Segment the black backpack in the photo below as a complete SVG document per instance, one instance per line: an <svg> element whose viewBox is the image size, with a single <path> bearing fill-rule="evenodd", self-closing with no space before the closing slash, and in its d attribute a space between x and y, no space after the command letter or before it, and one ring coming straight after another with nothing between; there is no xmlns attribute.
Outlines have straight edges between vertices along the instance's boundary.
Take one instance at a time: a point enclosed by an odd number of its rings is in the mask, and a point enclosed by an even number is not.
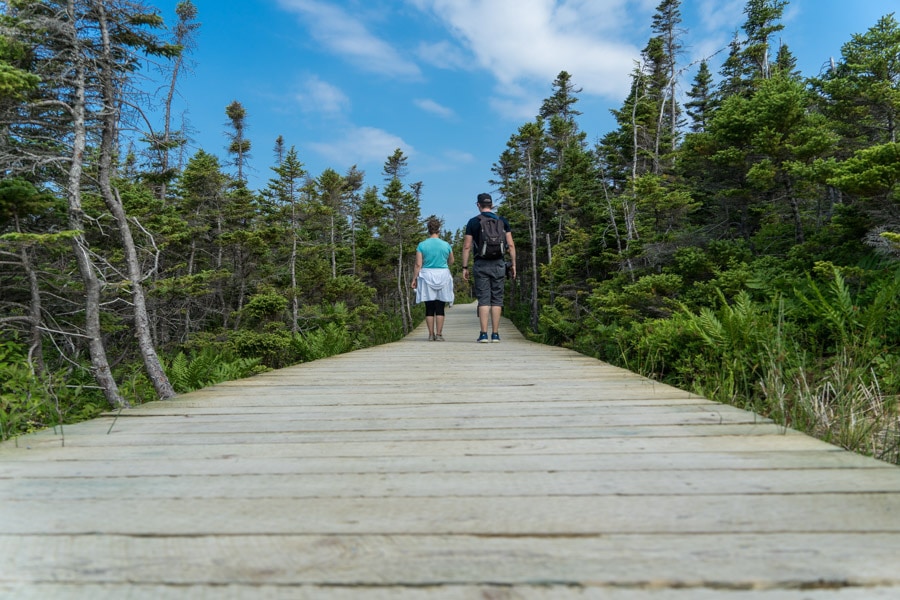
<svg viewBox="0 0 900 600"><path fill-rule="evenodd" d="M481 226L480 244L475 248L477 257L491 260L503 258L507 248L506 239L506 232L502 220L498 218L484 215L479 215L479 219Z"/></svg>

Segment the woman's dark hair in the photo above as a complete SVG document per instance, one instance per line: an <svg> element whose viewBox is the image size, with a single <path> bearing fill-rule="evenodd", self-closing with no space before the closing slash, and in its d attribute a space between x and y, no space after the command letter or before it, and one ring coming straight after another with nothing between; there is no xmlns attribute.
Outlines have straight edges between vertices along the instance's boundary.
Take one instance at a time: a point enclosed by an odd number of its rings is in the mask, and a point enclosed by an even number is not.
<svg viewBox="0 0 900 600"><path fill-rule="evenodd" d="M434 217L431 217L427 222L427 228L429 235L440 234L442 226L442 221Z"/></svg>

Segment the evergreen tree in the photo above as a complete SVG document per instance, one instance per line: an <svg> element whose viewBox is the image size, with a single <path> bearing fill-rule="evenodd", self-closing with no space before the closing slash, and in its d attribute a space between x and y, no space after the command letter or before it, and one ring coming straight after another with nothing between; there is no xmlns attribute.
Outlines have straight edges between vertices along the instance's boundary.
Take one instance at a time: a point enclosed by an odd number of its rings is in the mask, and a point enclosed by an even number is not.
<svg viewBox="0 0 900 600"><path fill-rule="evenodd" d="M801 80L801 75L797 68L797 60L786 44L780 44L774 66L776 73L796 80Z"/></svg>
<svg viewBox="0 0 900 600"><path fill-rule="evenodd" d="M547 126L549 159L558 169L562 169L565 162L565 150L575 138L582 137L575 118L582 113L573 107L578 103L577 95L581 92L581 88L576 88L571 79L571 75L565 71L561 71L552 84L553 94L542 102L539 116Z"/></svg>
<svg viewBox="0 0 900 600"><path fill-rule="evenodd" d="M183 235L178 237L170 247L172 253L170 265L173 287L181 288L187 292L179 311L183 316L181 331L175 338L186 341L191 334L201 329L223 324L226 318L226 308L224 299L223 282L230 274L225 265L224 250L221 238L225 230L224 212L226 189L228 178L222 171L218 158L200 149L190 160L176 182L175 206L186 222L187 228Z"/></svg>
<svg viewBox="0 0 900 600"><path fill-rule="evenodd" d="M529 293L528 302L530 309L530 325L533 331L537 331L539 312L539 236L542 230L539 213L539 209L543 202L548 160L547 145L543 120L539 118L523 125L507 143L507 148L501 156L500 162L494 165L492 170L500 178L495 181L504 197L503 207L515 229L526 228L529 237L517 240L517 257L530 256L530 264L527 269L517 269L523 284L522 290Z"/></svg>
<svg viewBox="0 0 900 600"><path fill-rule="evenodd" d="M338 275L338 248L341 243L345 227L342 224L344 200L347 190L346 182L342 176L333 169L326 169L316 181L317 191L321 200L322 213L326 223L325 229L327 236L325 243L328 252L331 269L331 278L336 279Z"/></svg>
<svg viewBox="0 0 900 600"><path fill-rule="evenodd" d="M237 170L236 176L238 181L246 183L247 179L244 172L251 147L251 142L246 136L247 123L246 122L247 112L241 103L235 100L228 105L225 110L230 129L226 134L229 141L227 148L228 153L233 156L233 163Z"/></svg>
<svg viewBox="0 0 900 600"><path fill-rule="evenodd" d="M854 34L849 42L842 46L840 60L833 69L814 82L823 95L824 104L822 108L828 116L841 125L845 147L851 151L868 145L898 141L898 117L900 111L900 26L892 14L880 18L878 23L863 34Z"/></svg>
<svg viewBox="0 0 900 600"><path fill-rule="evenodd" d="M705 131L714 109L712 86L712 76L707 61L703 60L700 64L691 88L686 94L690 99L685 105L685 111L691 119L691 131L698 132Z"/></svg>
<svg viewBox="0 0 900 600"><path fill-rule="evenodd" d="M788 0L748 0L744 10L746 18L743 28L747 38L741 53L742 68L744 76L750 81L770 78L772 68L771 47L773 35L785 27L780 23L784 9L788 4Z"/></svg>
<svg viewBox="0 0 900 600"><path fill-rule="evenodd" d="M661 0L652 19L652 30L661 42L660 72L665 74L664 90L658 125L660 143L665 143L665 148L658 151L663 154L670 154L676 149L680 116L680 108L677 101L678 69L678 57L683 48L681 37L683 30L679 27L682 21L680 6L682 0Z"/></svg>
<svg viewBox="0 0 900 600"><path fill-rule="evenodd" d="M382 172L387 184L382 191L386 213L389 220L385 233L386 238L390 240L395 249L396 263L396 297L402 320L404 333L411 331L413 324L406 283L410 279L406 273L412 269L411 261L415 254L415 248L423 233L420 218L420 205L417 195L404 188L402 180L406 175L408 158L399 148L385 161Z"/></svg>
<svg viewBox="0 0 900 600"><path fill-rule="evenodd" d="M300 293L297 274L301 219L301 205L302 179L307 176L294 145L284 154L283 139L280 135L276 144L276 156L278 163L272 169L276 176L269 181L268 191L275 204L274 211L280 222L280 226L287 230L289 242L288 272L290 281L289 294L291 305L291 330L294 335L299 332L299 309Z"/></svg>
<svg viewBox="0 0 900 600"><path fill-rule="evenodd" d="M148 178L158 186L159 198L165 201L169 184L183 165L183 160L176 166L172 165L172 151L183 149L187 142L187 136L183 129L176 129L173 125L173 107L179 79L186 66L186 55L196 47L196 36L201 24L196 21L198 10L191 0L182 0L176 6L175 10L178 20L174 27L170 43L177 51L168 66L169 79L164 102L162 132L150 131L146 136L150 148L153 171Z"/></svg>
<svg viewBox="0 0 900 600"><path fill-rule="evenodd" d="M344 177L345 183L345 193L343 198L344 202L343 210L349 219L351 250L351 273L354 277L358 275L358 260L357 253L360 213L361 207L361 199L359 195L359 190L363 187L365 175L363 171L359 170L354 164L347 172Z"/></svg>
<svg viewBox="0 0 900 600"><path fill-rule="evenodd" d="M735 32L728 46L728 53L719 70L720 79L714 98L715 105L719 105L726 99L735 95L748 95L751 91L752 87L745 76L745 69L742 58L741 43L737 32Z"/></svg>

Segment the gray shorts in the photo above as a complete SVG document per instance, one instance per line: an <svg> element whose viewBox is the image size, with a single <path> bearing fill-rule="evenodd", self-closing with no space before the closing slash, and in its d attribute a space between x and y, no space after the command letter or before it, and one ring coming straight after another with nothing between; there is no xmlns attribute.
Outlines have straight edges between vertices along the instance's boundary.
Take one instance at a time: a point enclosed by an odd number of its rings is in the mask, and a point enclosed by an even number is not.
<svg viewBox="0 0 900 600"><path fill-rule="evenodd" d="M476 260L473 266L474 286L475 296L478 302L478 306L502 306L504 299L504 290L506 275L506 262L502 259L496 260Z"/></svg>

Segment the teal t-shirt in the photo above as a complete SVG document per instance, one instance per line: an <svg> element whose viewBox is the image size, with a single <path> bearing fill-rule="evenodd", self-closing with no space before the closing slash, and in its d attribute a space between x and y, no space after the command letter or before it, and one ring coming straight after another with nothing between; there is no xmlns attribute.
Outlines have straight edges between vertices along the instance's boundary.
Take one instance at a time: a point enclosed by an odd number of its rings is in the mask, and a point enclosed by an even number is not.
<svg viewBox="0 0 900 600"><path fill-rule="evenodd" d="M417 247L417 251L423 255L423 268L448 268L447 260L452 250L451 245L445 241L439 238L428 238L420 243Z"/></svg>

